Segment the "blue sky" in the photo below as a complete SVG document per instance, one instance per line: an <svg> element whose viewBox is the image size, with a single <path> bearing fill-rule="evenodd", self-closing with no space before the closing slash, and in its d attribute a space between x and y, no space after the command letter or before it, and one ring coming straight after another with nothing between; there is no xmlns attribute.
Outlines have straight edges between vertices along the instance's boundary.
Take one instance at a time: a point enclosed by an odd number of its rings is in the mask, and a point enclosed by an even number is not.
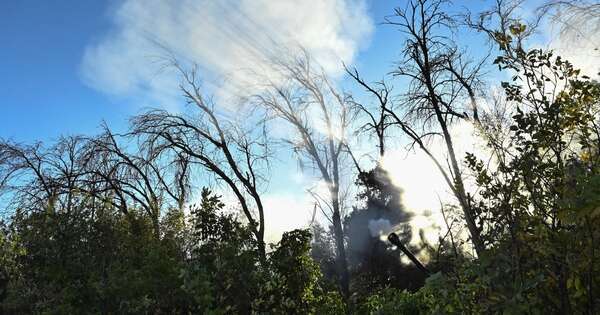
<svg viewBox="0 0 600 315"><path fill-rule="evenodd" d="M402 43L398 31L390 26L380 25L393 8L390 2L353 0L317 1L313 3L330 3L317 8L294 1L286 1L296 7L282 7L269 0L233 0L245 4L232 15L223 15L219 1L94 1L90 0L54 1L1 1L0 8L0 40L3 44L0 53L0 138L7 138L18 142L51 141L59 136L77 134L92 135L98 132L100 123L105 120L111 128L118 131L126 129L128 118L148 107L171 108L182 101L167 74L161 74L152 68L156 65L147 57L154 48L138 41L147 35L171 46L184 57L199 62L208 71L200 75L226 75L227 71L253 63L246 60L250 55L228 54L241 48L253 49L252 41L260 42L264 31L284 42L292 38L324 58L319 62L339 72L340 60L327 60L328 53L345 56L346 62L357 67L367 80L379 80L389 71ZM288 211L268 214L270 225L275 234L303 223L310 217L311 199L303 192L317 180L309 174L302 174L289 150L283 150L273 167L271 179L265 199L269 211L284 208ZM229 22L241 16L248 19L247 24L233 25ZM185 16L170 11L195 13L192 20Z"/></svg>
<svg viewBox="0 0 600 315"><path fill-rule="evenodd" d="M17 1L0 1L0 131L0 137L20 142L51 141L62 135L96 134L103 120L115 131L125 130L130 116L152 107L181 110L181 102L172 73L158 71L159 66L150 57L165 51L156 48L155 42L159 42L184 59L198 62L209 86L237 85L247 79L235 69L260 65L260 54L270 50L269 39L276 38L278 43L299 44L307 48L332 75L340 78L340 59L358 68L368 81L379 80L392 69L392 63L398 56L402 42L401 34L393 27L380 24L385 16L393 12L393 7L405 1L361 0L213 0L185 0L169 1L147 0L58 0L54 1L21 0ZM264 197L267 211L286 210L267 214L268 224L275 233L304 224L310 215L311 201L303 192L309 186L315 184L315 177L301 175L289 150L278 157L273 169L268 194ZM400 149L390 155L392 175L405 191L405 201L438 201L430 197L445 188L431 183L443 182L425 157L417 155L407 157ZM459 43L476 55L486 53L486 45L482 38L472 34L458 34ZM476 11L486 4L483 0L462 0L454 3ZM413 204L412 210L428 210L431 205ZM598 63L586 56L578 59L596 67ZM399 92L403 82L393 82ZM345 88L356 89L345 82L340 82ZM527 5L533 5L541 0L527 1ZM492 69L490 76L498 75Z"/></svg>
<svg viewBox="0 0 600 315"><path fill-rule="evenodd" d="M83 51L93 38L97 37L109 26L110 20L107 14L107 3L100 1L3 1L0 5L0 39L3 47L0 51L0 97L1 103L0 128L0 136L20 141L28 141L50 139L65 133L93 133L102 118L117 122L117 117L123 118L130 112L130 108L120 105L84 84L79 75L79 68Z"/></svg>
<svg viewBox="0 0 600 315"><path fill-rule="evenodd" d="M111 91L116 87L92 82L84 70L95 60L85 59L86 53L118 37L119 28L123 28L118 11L133 1L111 0L104 1L80 0L38 1L34 0L0 1L0 41L2 45L0 52L0 104L1 108L0 123L0 137L23 141L46 140L55 138L62 134L93 134L102 120L106 120L112 128L125 129L127 117L138 112L145 107L162 107L162 99L151 101L128 94ZM393 7L403 1L381 1L371 0L366 2L365 14L369 17L374 31L360 38L352 63L359 68L367 79L378 80L391 69L391 63L397 56L401 43L400 35L393 27L380 24L385 16L392 13ZM468 0L455 2L456 6L467 6L476 12L486 1ZM476 51L484 44L470 35L462 39L464 45ZM99 68L109 68L114 58L97 62ZM90 75L101 77L104 71L96 69ZM121 76L126 76L126 71L134 72L120 65L122 69ZM142 60L143 67L153 64L147 60ZM363 1L357 0L347 0L350 4ZM104 79L117 82L114 76ZM196 3L206 3L211 1L192 1ZM260 18L260 12L253 16ZM352 30L353 25L345 25ZM356 21L344 21L349 24Z"/></svg>
<svg viewBox="0 0 600 315"><path fill-rule="evenodd" d="M60 136L78 134L92 135L98 132L100 123L105 120L112 129L124 130L131 115L137 113L161 100L144 98L145 89L155 78L151 76L147 81L133 81L132 85L141 87L133 90L112 83L128 82L129 75L145 67L151 67L152 63L140 56L146 52L139 52L130 68L119 66L118 71L106 73L104 69L111 70L115 63L121 62L120 55L140 49L128 40L123 44L126 48L118 48L116 56L101 54L90 57L90 52L99 47L109 47L119 42L122 31L145 17L136 15L136 10L126 8L132 1L94 1L90 0L52 1L0 1L0 70L0 138L29 143L36 141L50 142ZM303 194L307 180L301 177L290 154L283 154L274 168L269 190L270 196L265 202L278 209L282 204L293 205L293 209L286 214L271 214L275 233L306 221L307 199ZM379 80L381 71L387 71L396 49L377 50L369 48L379 45L396 46L399 42L390 40L396 35L394 29L377 27L374 32L357 43L355 62L367 75ZM366 11L373 23L381 22L391 8L381 2L370 2ZM134 21L123 22L120 16L124 10ZM246 12L256 19L260 19L260 12ZM105 81L96 82L96 74ZM128 64L132 60L125 60L124 65ZM150 21L150 27L154 26L154 21ZM356 21L343 21L351 24ZM155 12L163 8L154 8ZM181 41L190 40L182 37Z"/></svg>
<svg viewBox="0 0 600 315"><path fill-rule="evenodd" d="M0 6L0 41L2 45L0 52L0 100L1 104L0 127L0 137L21 141L49 140L64 134L93 134L102 120L106 120L113 128L125 128L127 117L139 111L142 104L136 104L136 99L112 95L88 85L82 77L82 61L86 48L98 42L115 28L115 11L121 5L122 1L95 1L89 0L49 1L21 0L17 1L1 1ZM397 32L392 27L375 25L375 31L361 48L355 62L368 78L378 79L387 71L400 43ZM368 12L374 23L379 23L393 8L387 1L368 2Z"/></svg>

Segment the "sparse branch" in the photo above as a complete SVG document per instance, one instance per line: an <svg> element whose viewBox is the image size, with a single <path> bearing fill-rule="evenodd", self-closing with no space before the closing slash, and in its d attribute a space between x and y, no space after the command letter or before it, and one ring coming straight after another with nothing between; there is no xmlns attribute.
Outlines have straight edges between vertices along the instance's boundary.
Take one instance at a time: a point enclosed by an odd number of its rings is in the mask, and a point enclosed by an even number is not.
<svg viewBox="0 0 600 315"><path fill-rule="evenodd" d="M480 236L480 231L475 222L475 214L469 202L469 195L465 190L464 184L450 129L456 121L473 119L476 124L480 123L475 91L481 75L483 60L471 66L462 52L448 36L453 33L456 23L452 17L445 13L449 1L439 0L411 0L404 7L395 9L395 15L386 17L386 23L398 27L404 36L403 58L396 63L396 69L391 72L392 76L408 78L409 82L406 90L401 96L399 106L386 106L388 97L386 89L379 91L370 86L359 76L357 71L347 71L354 80L378 100L381 111L390 117L391 121L412 141L412 146L416 146L432 160L459 202L475 248L480 255L485 248ZM429 149L424 139L433 136L440 136L444 142L448 161L447 167ZM372 125L378 125L372 119L374 115L369 115ZM464 105L466 99L470 106Z"/></svg>
<svg viewBox="0 0 600 315"><path fill-rule="evenodd" d="M345 154L346 131L353 118L350 112L351 97L337 89L329 80L322 70L312 66L309 54L305 51L296 58L291 60L276 61L274 66L285 80L284 82L271 82L266 91L256 96L256 102L268 111L271 115L284 121L291 125L295 131L297 139L289 139L290 143L294 144L293 150L300 154L302 160L313 164L320 178L326 183L329 194L327 204L329 213L323 215L332 221L336 245L336 264L342 292L347 296L349 292L349 276L346 258L342 220L343 213L340 189L342 178L340 162ZM323 200L316 194L309 192L318 202L320 210L324 211ZM315 124L316 119L320 119L323 125L320 130Z"/></svg>
<svg viewBox="0 0 600 315"><path fill-rule="evenodd" d="M165 111L155 110L136 117L132 120L133 127L132 134L140 138L144 146L155 151L166 152L172 152L177 156L183 155L189 158L188 165L199 165L224 183L234 193L240 204L242 212L253 230L255 236L261 246L260 251L265 254L264 231L265 233L264 208L260 194L260 187L266 179L259 174L261 166L266 164L269 157L265 139L259 142L251 139L253 133L248 130L242 130L240 126L235 126L226 119L218 115L214 107L202 94L200 86L197 81L194 69L186 71L176 63L184 81L181 87L182 93L187 100L196 110L197 117L180 114L172 114Z"/></svg>

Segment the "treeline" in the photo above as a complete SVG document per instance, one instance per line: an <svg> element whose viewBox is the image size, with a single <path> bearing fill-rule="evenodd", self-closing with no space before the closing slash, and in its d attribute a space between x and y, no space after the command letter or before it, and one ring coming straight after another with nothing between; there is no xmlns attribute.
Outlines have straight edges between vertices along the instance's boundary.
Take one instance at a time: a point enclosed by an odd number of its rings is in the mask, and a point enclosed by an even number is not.
<svg viewBox="0 0 600 315"><path fill-rule="evenodd" d="M539 8L540 16L530 23L518 17L521 2L497 1L487 12L451 16L452 3L441 0L414 0L401 4L385 21L400 30L405 44L393 71L382 81L370 83L355 69L345 69L355 85L365 91L364 103L337 87L312 61L308 53L272 61L278 80L263 78L260 90L241 107L243 121L232 119L203 92L196 70L171 61L182 77L182 94L189 106L180 114L155 109L132 118L129 131L118 135L107 127L96 137L63 137L51 146L20 144L5 140L0 143L0 187L8 216L2 223L0 238L0 299L2 313L75 313L326 314L493 314L596 314L600 309L598 249L600 212L600 84L551 51L528 48L529 40L542 19L599 18L600 5L576 1L550 2ZM314 212L322 215L328 224L285 233L278 244L267 244L263 195L273 157L274 141L268 130L273 121L294 131L285 142L301 163L325 183L327 192L309 191L315 202ZM436 245L421 238L420 245L414 245L409 212L402 206L401 194L380 162L396 139L410 142L409 149L421 151L440 172L455 200L439 206L446 225ZM454 38L459 31L484 34L497 57L492 61L469 54ZM462 124L472 125L488 149L460 156L452 127ZM384 223L399 236L400 242L424 259L426 271L401 261L402 250L381 239L375 225ZM367 164L352 152L354 135L368 136L373 140L376 164ZM214 183L235 197L236 212L229 211L219 196L204 188L200 197L191 194L198 185ZM510 80L499 84L486 81L485 73L490 66L499 68ZM389 83L400 77L405 85L402 91L394 91ZM492 85L500 85L503 93L492 93ZM433 143L443 143L441 156ZM585 24L565 23L565 33L569 27Z"/></svg>

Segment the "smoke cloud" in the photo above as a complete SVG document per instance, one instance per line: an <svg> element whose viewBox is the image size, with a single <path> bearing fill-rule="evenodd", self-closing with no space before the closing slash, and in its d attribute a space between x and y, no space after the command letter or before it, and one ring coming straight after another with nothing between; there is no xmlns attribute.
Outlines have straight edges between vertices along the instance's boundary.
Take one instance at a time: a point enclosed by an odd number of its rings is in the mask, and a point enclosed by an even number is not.
<svg viewBox="0 0 600 315"><path fill-rule="evenodd" d="M368 224L368 228L372 237L378 237L382 240L384 240L391 231L392 227L389 220L381 218L380 219L374 220L369 220Z"/></svg>

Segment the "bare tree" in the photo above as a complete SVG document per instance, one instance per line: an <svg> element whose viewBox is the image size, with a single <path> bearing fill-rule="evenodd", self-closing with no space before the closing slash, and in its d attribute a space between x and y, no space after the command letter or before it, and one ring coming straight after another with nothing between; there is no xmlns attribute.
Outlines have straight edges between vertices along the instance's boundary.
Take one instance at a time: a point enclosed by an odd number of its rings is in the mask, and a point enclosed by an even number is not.
<svg viewBox="0 0 600 315"><path fill-rule="evenodd" d="M350 96L338 91L328 79L325 73L312 65L309 54L305 52L292 60L280 61L275 62L275 66L285 79L281 82L270 82L265 92L256 96L260 105L264 106L273 117L281 119L290 124L295 132L295 137L288 140L299 157L301 162L309 162L317 172L322 180L327 184L328 196L322 196L314 192L310 192L314 198L317 206L333 226L336 251L336 265L342 292L347 296L349 291L349 277L344 238L342 219L344 214L342 182L342 176L343 160L348 151L346 132L352 120L351 107L352 102Z"/></svg>
<svg viewBox="0 0 600 315"><path fill-rule="evenodd" d="M77 198L81 197L77 190L79 181L85 176L85 169L86 161L82 159L86 141L81 137L63 137L58 140L56 144L48 148L39 143L32 145L25 145L7 141L0 142L0 193L13 198L11 204L22 211L31 211L44 210L53 211L57 210L70 212Z"/></svg>
<svg viewBox="0 0 600 315"><path fill-rule="evenodd" d="M37 211L41 210L70 212L76 207L90 207L94 210L98 202L110 204L123 213L128 214L130 209L138 207L143 209L151 219L156 237L160 237L159 220L163 209L169 207L182 207L189 192L188 165L187 159L183 156L172 159L162 156L152 155L135 146L120 144L113 133L105 126L105 131L101 136L92 138L76 137L64 137L48 148L39 143L34 145L22 145L5 141L0 144L0 187L6 196L11 196L14 207L24 211Z"/></svg>
<svg viewBox="0 0 600 315"><path fill-rule="evenodd" d="M266 134L246 129L233 123L217 113L214 103L202 94L195 68L188 72L174 62L175 67L179 70L183 78L181 89L188 103L192 107L194 115L174 114L160 110L153 110L132 119L133 129L131 134L139 137L141 146L154 154L174 153L178 156L188 156L187 167L198 165L224 183L233 193L239 201L241 209L253 232L263 257L265 253L265 244L264 237L265 229L264 208L260 194L261 185L267 181L263 173L268 165L269 149Z"/></svg>
<svg viewBox="0 0 600 315"><path fill-rule="evenodd" d="M476 216L470 202L470 197L465 188L462 172L449 128L457 121L464 120L479 125L480 121L476 98L483 61L475 62L468 59L463 51L455 45L450 36L454 30L454 22L452 17L445 13L447 0L411 0L402 8L395 8L395 14L386 18L386 23L397 27L405 36L404 48L402 52L403 57L391 75L398 77L403 77L409 80L406 90L395 104L389 104L389 89L384 85L379 89L369 84L360 77L357 71L350 73L353 79L379 100L381 112L386 112L392 121L412 142L411 148L416 146L426 154L434 163L458 201L461 208L476 251L480 254L485 247L480 235L480 228L476 223ZM441 137L445 144L447 156L446 166L440 157L434 155L428 145L428 140L433 137Z"/></svg>
<svg viewBox="0 0 600 315"><path fill-rule="evenodd" d="M392 106L392 102L391 98L392 88L383 80L370 84L363 79L356 68L350 69L346 67L346 73L363 88L370 95L376 99L377 104L374 109L358 102L353 102L360 113L364 114L367 118L367 122L360 127L358 133L374 133L377 140L377 144L379 159L380 161L385 154L386 146L386 132L388 128L393 125L392 118L388 112ZM356 162L359 172L360 168Z"/></svg>
<svg viewBox="0 0 600 315"><path fill-rule="evenodd" d="M167 208L175 208L182 210L186 199L189 195L189 161L184 154L169 156L129 143L121 144L118 140L118 135L113 134L105 125L104 132L101 136L90 139L87 155L89 163L87 170L89 174L85 187L100 184L113 194L114 203L122 212L127 213L129 208L135 206L141 207L151 219L156 238L160 237L159 225L162 212ZM95 196L102 191L91 189L86 192ZM119 137L124 141L132 141L127 137Z"/></svg>
<svg viewBox="0 0 600 315"><path fill-rule="evenodd" d="M594 41L589 35L597 34L600 29L600 5L597 1L583 0L549 0L538 8L537 11L540 17L549 17L551 22L558 25L561 38L561 40L567 40L570 42L581 41L590 42L595 45L596 50L600 48L600 43Z"/></svg>

